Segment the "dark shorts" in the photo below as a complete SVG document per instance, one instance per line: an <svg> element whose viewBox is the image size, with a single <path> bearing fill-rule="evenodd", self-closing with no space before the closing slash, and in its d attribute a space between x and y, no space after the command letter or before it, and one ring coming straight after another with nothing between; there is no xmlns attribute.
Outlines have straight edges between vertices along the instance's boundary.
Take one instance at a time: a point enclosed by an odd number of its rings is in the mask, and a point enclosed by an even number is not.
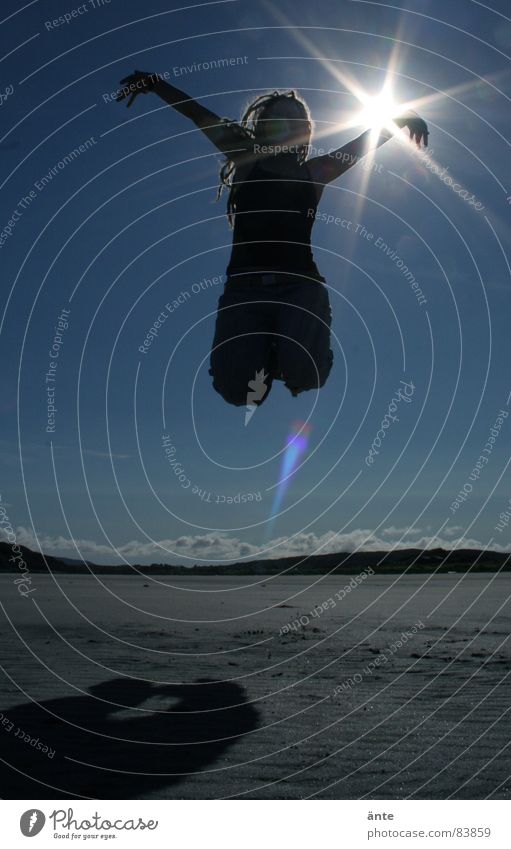
<svg viewBox="0 0 511 849"><path fill-rule="evenodd" d="M213 379L213 385L226 401L235 405L261 404L269 393L273 380L282 380L293 395L323 386L331 370L333 358L330 342L331 310L327 288L323 282L288 274L253 274L228 278L219 301L209 372Z"/></svg>

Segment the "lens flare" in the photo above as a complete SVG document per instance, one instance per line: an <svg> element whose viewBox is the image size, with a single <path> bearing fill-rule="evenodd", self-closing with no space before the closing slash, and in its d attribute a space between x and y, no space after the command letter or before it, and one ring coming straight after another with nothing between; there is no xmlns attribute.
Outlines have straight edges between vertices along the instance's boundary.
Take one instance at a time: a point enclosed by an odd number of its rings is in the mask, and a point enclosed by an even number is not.
<svg viewBox="0 0 511 849"><path fill-rule="evenodd" d="M293 423L290 434L286 438L285 448L283 453L279 478L276 488L274 499L270 516L266 528L266 537L268 538L273 529L274 524L288 490L293 477L300 465L300 462L308 447L310 433L312 428L309 424L298 420Z"/></svg>

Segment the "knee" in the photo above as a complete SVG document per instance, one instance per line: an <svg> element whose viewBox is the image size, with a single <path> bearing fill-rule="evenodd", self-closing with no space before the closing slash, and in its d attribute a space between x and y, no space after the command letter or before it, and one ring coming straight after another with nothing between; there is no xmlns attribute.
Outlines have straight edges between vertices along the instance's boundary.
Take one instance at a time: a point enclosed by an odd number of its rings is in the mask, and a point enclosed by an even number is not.
<svg viewBox="0 0 511 849"><path fill-rule="evenodd" d="M231 386L227 386L220 384L215 380L213 380L213 387L227 403L237 406L245 406L247 403L246 390L243 392L237 391Z"/></svg>
<svg viewBox="0 0 511 849"><path fill-rule="evenodd" d="M212 384L214 388L226 402L235 406L259 406L267 399L271 386L271 382L267 383L261 388L256 387L254 391L250 377L240 379L239 377L227 376L222 376L210 369L210 373L213 378Z"/></svg>
<svg viewBox="0 0 511 849"><path fill-rule="evenodd" d="M331 349L327 358L322 362L313 361L310 357L304 358L301 362L296 364L298 367L291 366L285 369L284 373L285 377L285 386L295 395L303 391L307 391L320 388L326 383L332 367L333 361L333 354Z"/></svg>
<svg viewBox="0 0 511 849"><path fill-rule="evenodd" d="M211 369L208 371L213 378L212 384L215 391L219 393L226 402L238 406L242 406L246 404L246 387L244 388L238 384L231 380L222 379Z"/></svg>
<svg viewBox="0 0 511 849"><path fill-rule="evenodd" d="M222 397L227 403L237 406L260 406L265 401L268 396L269 392L260 400L250 400L246 388L238 390L236 387L220 385L215 381L213 381L213 387Z"/></svg>

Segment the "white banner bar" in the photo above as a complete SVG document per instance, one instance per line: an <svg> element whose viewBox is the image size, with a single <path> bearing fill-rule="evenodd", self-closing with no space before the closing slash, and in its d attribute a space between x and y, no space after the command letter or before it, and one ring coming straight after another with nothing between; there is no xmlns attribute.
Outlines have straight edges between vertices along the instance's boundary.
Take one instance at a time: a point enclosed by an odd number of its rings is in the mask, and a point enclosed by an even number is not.
<svg viewBox="0 0 511 849"><path fill-rule="evenodd" d="M1 807L3 845L10 847L27 846L27 839L35 837L37 847L76 844L126 846L143 845L145 849L161 849L176 846L186 849L270 849L287 846L317 846L322 843L336 849L357 849L370 846L409 849L445 847L447 840L451 847L490 849L509 849L511 842L509 834L509 801L428 801L361 801L357 800L339 801L271 801L145 800L3 801Z"/></svg>

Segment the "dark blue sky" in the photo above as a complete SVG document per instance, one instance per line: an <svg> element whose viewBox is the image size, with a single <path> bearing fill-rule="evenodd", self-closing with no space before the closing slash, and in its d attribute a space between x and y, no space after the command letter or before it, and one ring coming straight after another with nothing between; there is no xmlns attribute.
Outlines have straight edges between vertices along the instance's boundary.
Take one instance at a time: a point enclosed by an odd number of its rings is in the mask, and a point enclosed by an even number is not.
<svg viewBox="0 0 511 849"><path fill-rule="evenodd" d="M421 2L419 13L394 6L338 0L210 3L185 6L159 1L66 2L3 4L1 181L3 195L0 246L2 270L2 499L20 541L61 555L118 563L113 545L131 562L241 559L269 545L272 553L402 545L511 546L509 532L494 529L509 500L510 421L504 414L487 452L483 453L501 410L508 413L509 378L509 112L511 24L503 0L490 6L466 0ZM459 188L452 187L396 139L377 152L370 173L359 165L326 189L319 210L351 225L317 220L312 236L316 261L329 286L333 312L334 367L325 388L293 398L279 383L245 428L243 408L229 407L211 387L208 360L221 284L199 285L225 273L232 237L225 216L225 197L214 203L221 156L192 124L152 95L138 98L132 109L108 101L120 78L138 68L169 72L171 81L221 115L237 119L248 101L267 89L295 87L308 102L315 122L314 144L331 149L358 133L341 127L357 105L339 72L371 94L381 89L389 65L396 101L414 101L429 125L431 158ZM270 525L285 440L297 420L311 425L308 449ZM413 395L389 427L372 467L363 462L401 381L414 382ZM54 381L45 382L61 310L71 310L58 342ZM138 350L161 311L169 314L146 354ZM165 432L182 471L179 481L161 444ZM55 430L47 431L48 387L55 390ZM420 303L402 264L418 282L426 300ZM465 500L450 508L467 482L473 486ZM173 313L164 306L185 291Z"/></svg>

